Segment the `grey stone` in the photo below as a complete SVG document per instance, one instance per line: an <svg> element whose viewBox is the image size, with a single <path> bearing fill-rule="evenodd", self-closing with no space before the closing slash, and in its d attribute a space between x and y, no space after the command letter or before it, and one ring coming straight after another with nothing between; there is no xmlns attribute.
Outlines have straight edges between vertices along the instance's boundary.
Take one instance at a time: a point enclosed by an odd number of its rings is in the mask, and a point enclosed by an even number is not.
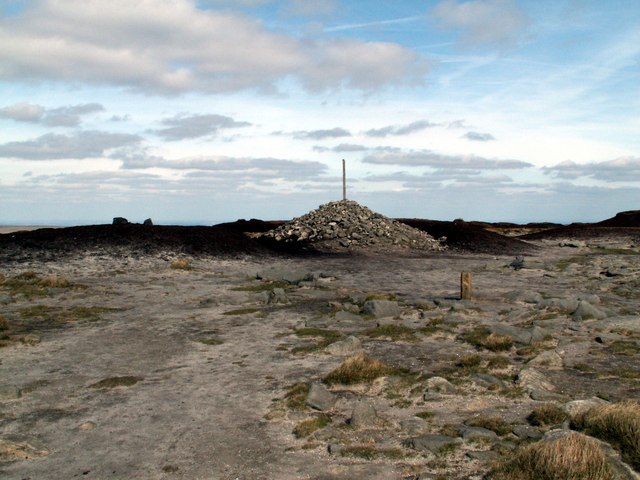
<svg viewBox="0 0 640 480"><path fill-rule="evenodd" d="M602 405L609 404L606 401L596 397L582 400L575 400L565 403L561 408L572 418L586 413L593 408Z"/></svg>
<svg viewBox="0 0 640 480"><path fill-rule="evenodd" d="M522 302L532 304L536 304L542 302L543 298L541 294L537 292L530 290L514 291L509 292L504 296L509 300L515 302Z"/></svg>
<svg viewBox="0 0 640 480"><path fill-rule="evenodd" d="M394 317L400 314L400 309L398 303L399 302L387 300L379 300L369 300L364 303L363 308L363 314L371 315L376 318Z"/></svg>
<svg viewBox="0 0 640 480"><path fill-rule="evenodd" d="M331 410L335 404L337 400L336 396L320 383L314 383L311 384L306 401L307 405L317 410L324 411Z"/></svg>
<svg viewBox="0 0 640 480"><path fill-rule="evenodd" d="M502 324L493 324L488 326L488 329L493 333L500 335L507 335L511 337L515 343L522 344L527 344L531 343L532 334L530 329L527 329L510 325Z"/></svg>
<svg viewBox="0 0 640 480"><path fill-rule="evenodd" d="M423 419L418 417L410 417L400 421L400 425L403 431L411 435L421 434L422 433L429 428L429 423Z"/></svg>
<svg viewBox="0 0 640 480"><path fill-rule="evenodd" d="M547 380L546 375L531 367L527 367L519 372L517 379L518 385L526 391L530 393L534 391L542 390L550 392L556 388Z"/></svg>
<svg viewBox="0 0 640 480"><path fill-rule="evenodd" d="M373 404L369 399L361 399L354 406L350 420L350 425L355 428L370 428L380 426L384 423L380 417L379 417Z"/></svg>
<svg viewBox="0 0 640 480"><path fill-rule="evenodd" d="M117 225L128 224L129 222L126 218L122 217L114 217L112 223L113 225Z"/></svg>
<svg viewBox="0 0 640 480"><path fill-rule="evenodd" d="M466 454L467 457L471 459L476 460L483 462L490 462L494 461L499 458L499 453L494 451L488 450L490 451L468 451Z"/></svg>
<svg viewBox="0 0 640 480"><path fill-rule="evenodd" d="M284 289L282 288L274 288L268 295L268 299L267 304L288 304L289 300Z"/></svg>
<svg viewBox="0 0 640 480"><path fill-rule="evenodd" d="M541 401L563 401L567 399L560 394L543 389L533 389L529 391L529 395L532 400Z"/></svg>
<svg viewBox="0 0 640 480"><path fill-rule="evenodd" d="M542 366L548 369L561 369L563 366L563 360L561 356L554 350L548 350L541 353L529 361L526 365L535 366Z"/></svg>
<svg viewBox="0 0 640 480"><path fill-rule="evenodd" d="M477 427L464 425L459 428L459 432L463 439L468 440L476 440L480 439L484 440L497 441L499 436L493 431L482 427Z"/></svg>
<svg viewBox="0 0 640 480"><path fill-rule="evenodd" d="M328 324L327 320L324 318L311 318L313 319L309 319L305 320L305 327L310 328L327 328Z"/></svg>
<svg viewBox="0 0 640 480"><path fill-rule="evenodd" d="M607 314L601 310L593 306L589 303L581 299L578 304L576 309L573 313L573 319L580 319L584 320L589 319L598 319L598 320L606 318Z"/></svg>
<svg viewBox="0 0 640 480"><path fill-rule="evenodd" d="M315 277L313 273L306 270L291 268L274 268L256 273L256 278L260 280L275 281L284 281L290 284L297 284L303 281L311 281L315 279Z"/></svg>
<svg viewBox="0 0 640 480"><path fill-rule="evenodd" d="M148 218L144 220L143 225L148 226L153 226L153 222L151 218Z"/></svg>
<svg viewBox="0 0 640 480"><path fill-rule="evenodd" d="M444 378L436 376L429 378L426 382L426 393L437 393L452 394L457 392L456 387Z"/></svg>
<svg viewBox="0 0 640 480"><path fill-rule="evenodd" d="M352 355L362 352L362 342L358 338L353 336L350 336L345 339L335 342L331 344L326 347L325 351L333 355Z"/></svg>
<svg viewBox="0 0 640 480"><path fill-rule="evenodd" d="M559 310L563 312L570 313L574 312L578 305L578 298L550 298L548 299L544 299L540 304L540 306Z"/></svg>
<svg viewBox="0 0 640 480"><path fill-rule="evenodd" d="M8 294L0 293L0 304L6 305L7 304L11 303L13 300L12 296Z"/></svg>
<svg viewBox="0 0 640 480"><path fill-rule="evenodd" d="M525 267L525 260L523 256L518 256L508 265L511 267L515 270L519 270Z"/></svg>
<svg viewBox="0 0 640 480"><path fill-rule="evenodd" d="M455 445L461 443L460 439L444 435L434 434L426 434L408 439L403 442L403 444L408 447L417 450L423 450L435 453L451 445Z"/></svg>
<svg viewBox="0 0 640 480"><path fill-rule="evenodd" d="M512 433L522 440L538 440L543 437L543 433L538 429L532 426L528 425L517 425L512 428Z"/></svg>
<svg viewBox="0 0 640 480"><path fill-rule="evenodd" d="M502 380L490 374L483 373L479 373L472 376L471 379L472 381L481 386L487 388L493 387L498 388L502 388L506 385Z"/></svg>

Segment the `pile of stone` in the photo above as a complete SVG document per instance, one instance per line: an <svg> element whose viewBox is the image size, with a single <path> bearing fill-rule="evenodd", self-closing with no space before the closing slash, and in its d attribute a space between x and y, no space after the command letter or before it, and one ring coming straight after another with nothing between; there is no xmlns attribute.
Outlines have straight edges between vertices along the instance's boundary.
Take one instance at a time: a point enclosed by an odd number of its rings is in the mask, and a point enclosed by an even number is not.
<svg viewBox="0 0 640 480"><path fill-rule="evenodd" d="M438 251L446 248L440 241L436 240L425 232L388 218L360 205L354 201L344 200L332 202L322 205L317 209L290 221L273 230L263 233L262 236L280 242L304 242L311 243L331 249L358 248L407 248Z"/></svg>

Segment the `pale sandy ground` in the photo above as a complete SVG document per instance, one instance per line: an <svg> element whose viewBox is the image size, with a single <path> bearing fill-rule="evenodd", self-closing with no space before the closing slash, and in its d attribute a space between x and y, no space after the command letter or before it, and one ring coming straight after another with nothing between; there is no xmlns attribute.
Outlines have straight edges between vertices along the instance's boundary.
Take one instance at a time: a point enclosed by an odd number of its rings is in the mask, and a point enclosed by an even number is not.
<svg viewBox="0 0 640 480"><path fill-rule="evenodd" d="M403 447L402 441L415 434L402 424L420 411L435 412L418 430L429 433L478 415L496 415L520 424L537 403L521 392L511 397L462 381L456 394L424 401L424 385L392 395L384 379L370 387L332 388L340 399L332 412L333 425L304 440L291 434L296 424L317 414L309 409L297 413L284 405L283 398L293 384L320 380L344 359L321 351L296 355L290 350L309 341L292 333L317 319L327 319L329 327L359 336L368 355L417 372L430 372L479 350L455 338L471 326L499 321L523 324L536 317L554 333L539 350L564 351L564 369L540 367L566 399L591 397L598 390L610 390L613 401L638 394L638 378L573 378L583 372L568 369L573 363L590 362L594 367L614 361L638 369L638 357L611 357L605 350L607 340L619 335L605 325L571 320L567 315L541 314L534 306L505 300L506 292L531 289L551 298L594 293L603 299L599 307L631 325L625 338L638 342L639 296L613 293L624 282L637 282L640 271L638 248L624 241L599 247L625 248L625 255L591 247L559 248L556 241L526 259L528 268L516 271L506 265L514 258L480 255L438 254L425 258L224 259L186 258L195 269L188 271L170 269L171 254L137 258L83 255L60 262L0 265L0 271L7 279L30 270L43 278L52 275L64 276L76 287L50 290L48 295L28 298L17 293L0 305L0 311L10 324L31 323L31 333L41 341L33 345L17 343L0 348L0 478L6 479L343 479L435 478L481 478L489 465L469 458L465 452L490 448L465 441L457 450L440 456ZM333 319L334 311L375 292L392 292L398 296L403 312L394 322L417 329L437 317L450 326L435 335L419 334L417 343L371 338L363 333L377 322L366 318L341 325ZM326 274L318 283L287 287L288 305L265 305L262 294L234 289L257 285L256 272L282 267ZM405 458L372 460L332 455L326 450L329 443L401 449ZM433 305L433 298L458 296L461 271L473 272L475 298L473 308L456 311ZM356 402L364 397L373 402L384 423L357 431L345 425ZM89 387L101 380L121 376L140 377L135 385L98 389ZM98 309L100 319L91 321L73 317L79 306ZM517 354L515 346L509 353L513 375L530 359ZM624 270L624 277L606 278L599 274L606 268ZM597 332L605 339L605 346L592 341ZM218 346L202 343L219 339ZM253 312L232 312L253 307Z"/></svg>

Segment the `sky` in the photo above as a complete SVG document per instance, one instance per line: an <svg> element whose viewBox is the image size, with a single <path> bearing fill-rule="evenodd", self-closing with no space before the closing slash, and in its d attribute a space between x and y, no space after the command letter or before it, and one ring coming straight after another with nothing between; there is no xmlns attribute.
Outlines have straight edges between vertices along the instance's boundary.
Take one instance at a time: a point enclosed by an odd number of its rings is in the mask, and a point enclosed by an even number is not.
<svg viewBox="0 0 640 480"><path fill-rule="evenodd" d="M600 221L621 211L640 209L640 0L397 0L390 2L347 0L0 0L0 225L63 225L109 223L117 215L138 223L149 217L157 224L212 224L244 218L289 219L342 197L342 159L347 164L347 197L389 217L525 222Z"/></svg>

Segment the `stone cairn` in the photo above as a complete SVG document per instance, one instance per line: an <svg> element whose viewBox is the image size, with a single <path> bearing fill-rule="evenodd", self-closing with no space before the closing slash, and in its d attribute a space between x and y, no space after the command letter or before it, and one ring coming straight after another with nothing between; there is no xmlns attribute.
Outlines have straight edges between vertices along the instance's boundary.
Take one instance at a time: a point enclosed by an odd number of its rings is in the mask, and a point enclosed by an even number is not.
<svg viewBox="0 0 640 480"><path fill-rule="evenodd" d="M279 242L306 242L325 247L332 250L350 248L406 248L436 251L445 250L445 246L425 232L393 220L372 211L354 201L344 200L327 203L317 209L290 221L273 230L263 233L262 236Z"/></svg>

